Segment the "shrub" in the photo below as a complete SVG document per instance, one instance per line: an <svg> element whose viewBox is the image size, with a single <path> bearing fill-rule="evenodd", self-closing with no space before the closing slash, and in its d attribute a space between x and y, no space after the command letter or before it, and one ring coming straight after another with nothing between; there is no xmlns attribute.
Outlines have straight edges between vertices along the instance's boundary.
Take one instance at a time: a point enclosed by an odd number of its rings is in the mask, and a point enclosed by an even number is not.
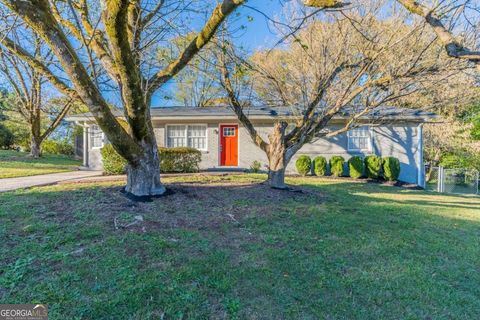
<svg viewBox="0 0 480 320"><path fill-rule="evenodd" d="M261 167L261 163L259 161L255 160L254 160L251 165L250 168L251 172L256 173L260 172Z"/></svg>
<svg viewBox="0 0 480 320"><path fill-rule="evenodd" d="M69 155L69 156L74 154L74 147L72 143L71 143L67 140L57 140L47 139L42 142L41 147L43 153L53 154L60 155Z"/></svg>
<svg viewBox="0 0 480 320"><path fill-rule="evenodd" d="M201 152L196 149L183 147L173 148L167 148L159 147L160 170L162 173L171 172L195 172L199 170L199 164L201 160ZM116 152L111 144L108 144L101 149L104 172L107 174L124 174L126 170L127 161Z"/></svg>
<svg viewBox="0 0 480 320"><path fill-rule="evenodd" d="M397 158L393 157L387 157L383 158L383 174L385 179L389 181L397 181L400 173L400 162Z"/></svg>
<svg viewBox="0 0 480 320"><path fill-rule="evenodd" d="M113 175L116 174L125 174L126 170L127 161L116 152L111 144L107 144L99 151L101 152L104 171L107 174Z"/></svg>
<svg viewBox="0 0 480 320"><path fill-rule="evenodd" d="M344 172L344 163L345 161L343 157L339 156L333 156L330 160L330 170L332 175L338 177L343 176Z"/></svg>
<svg viewBox="0 0 480 320"><path fill-rule="evenodd" d="M320 176L324 176L326 175L327 167L327 161L325 157L321 156L317 156L313 161L315 175Z"/></svg>
<svg viewBox="0 0 480 320"><path fill-rule="evenodd" d="M380 175L380 171L382 166L382 159L378 156L374 155L370 155L366 157L365 158L365 171L368 178L374 179L378 179Z"/></svg>
<svg viewBox="0 0 480 320"><path fill-rule="evenodd" d="M0 148L7 149L11 148L13 146L14 142L14 136L12 132L6 127L1 124L0 125Z"/></svg>
<svg viewBox="0 0 480 320"><path fill-rule="evenodd" d="M160 167L160 172L197 172L199 169L199 164L201 160L201 152L198 150L193 148L183 147L169 148L159 147Z"/></svg>
<svg viewBox="0 0 480 320"><path fill-rule="evenodd" d="M364 168L364 163L362 158L358 156L353 156L348 160L349 170L349 174L351 178L357 179L363 176Z"/></svg>
<svg viewBox="0 0 480 320"><path fill-rule="evenodd" d="M300 175L305 176L309 173L311 172L311 159L309 156L305 155L301 155L297 160L296 163L296 167L297 171Z"/></svg>

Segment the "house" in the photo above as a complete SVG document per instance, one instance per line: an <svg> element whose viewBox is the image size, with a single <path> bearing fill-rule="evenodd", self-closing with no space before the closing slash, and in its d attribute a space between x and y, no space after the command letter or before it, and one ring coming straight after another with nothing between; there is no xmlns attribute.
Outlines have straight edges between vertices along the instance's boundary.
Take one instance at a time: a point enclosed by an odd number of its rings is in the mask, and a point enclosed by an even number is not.
<svg viewBox="0 0 480 320"><path fill-rule="evenodd" d="M247 132L238 121L236 116L229 107L188 108L182 107L151 108L151 114L158 145L168 147L190 146L202 151L202 160L199 167L203 170L221 170L248 169L255 160L261 162L265 167L268 162L265 154L252 141ZM362 156L372 154L397 157L401 163L400 180L424 186L423 145L422 124L434 118L434 114L411 109L405 109L382 107L359 121L365 125L328 139L318 139L304 146L291 161L287 168L287 173L295 173L295 158L303 154L313 157L320 155L328 158L337 154L347 159L354 155ZM90 113L69 116L66 120L73 121L84 127L83 160L84 166L93 169L102 169L100 150L107 141ZM293 120L296 114L292 108L285 107L271 108L252 108L244 110L260 133L266 137L271 131L274 123L280 119ZM350 115L347 111L331 120L329 129L340 128L347 120ZM123 117L122 110L115 110L116 116Z"/></svg>

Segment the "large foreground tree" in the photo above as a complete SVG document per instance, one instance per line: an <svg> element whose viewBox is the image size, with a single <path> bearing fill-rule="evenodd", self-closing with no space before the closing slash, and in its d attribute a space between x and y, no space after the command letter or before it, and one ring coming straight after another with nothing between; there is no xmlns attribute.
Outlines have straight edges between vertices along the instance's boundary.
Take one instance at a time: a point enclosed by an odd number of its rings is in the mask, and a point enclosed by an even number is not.
<svg viewBox="0 0 480 320"><path fill-rule="evenodd" d="M55 68L46 65L27 51L23 44L8 33L0 37L1 46L26 62L65 95L74 100L79 100L87 106L117 152L128 161L126 191L137 196L161 195L166 191L160 180L158 152L150 116L152 97L166 83L182 70L211 39L220 25L245 0L225 0L215 5L210 1L159 1L120 0L90 1L86 0L2 0L3 30L25 24L27 28L43 39L53 52L58 63ZM159 46L173 37L191 31L189 22L193 18L203 17L210 10L205 23L173 60L166 64L157 63L156 52ZM113 114L104 94L109 90L118 90L127 125L125 129Z"/></svg>

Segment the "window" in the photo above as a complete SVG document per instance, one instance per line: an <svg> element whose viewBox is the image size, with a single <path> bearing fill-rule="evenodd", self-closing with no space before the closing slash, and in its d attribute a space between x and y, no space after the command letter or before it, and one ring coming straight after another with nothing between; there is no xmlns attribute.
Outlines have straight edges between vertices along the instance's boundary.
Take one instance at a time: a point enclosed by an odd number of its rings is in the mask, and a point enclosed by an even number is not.
<svg viewBox="0 0 480 320"><path fill-rule="evenodd" d="M207 150L207 137L206 135L207 129L206 125L167 125L167 137L166 141L167 147L189 147L194 148L200 150Z"/></svg>
<svg viewBox="0 0 480 320"><path fill-rule="evenodd" d="M91 147L94 148L102 148L104 145L104 135L99 126L98 125L94 125L89 128L90 133Z"/></svg>
<svg viewBox="0 0 480 320"><path fill-rule="evenodd" d="M224 137L231 136L235 136L235 127L224 127L223 130L223 135Z"/></svg>
<svg viewBox="0 0 480 320"><path fill-rule="evenodd" d="M370 151L371 147L371 138L370 129L367 127L362 127L360 128L356 128L349 131L348 132L348 150L351 151Z"/></svg>

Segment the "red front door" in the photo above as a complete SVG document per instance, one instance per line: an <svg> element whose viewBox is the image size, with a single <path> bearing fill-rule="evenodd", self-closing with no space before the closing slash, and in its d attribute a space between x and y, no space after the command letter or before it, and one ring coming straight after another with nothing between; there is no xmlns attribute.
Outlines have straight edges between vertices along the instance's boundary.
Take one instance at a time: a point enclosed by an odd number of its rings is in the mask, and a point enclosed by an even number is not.
<svg viewBox="0 0 480 320"><path fill-rule="evenodd" d="M223 166L238 166L238 125L220 125L220 164Z"/></svg>

